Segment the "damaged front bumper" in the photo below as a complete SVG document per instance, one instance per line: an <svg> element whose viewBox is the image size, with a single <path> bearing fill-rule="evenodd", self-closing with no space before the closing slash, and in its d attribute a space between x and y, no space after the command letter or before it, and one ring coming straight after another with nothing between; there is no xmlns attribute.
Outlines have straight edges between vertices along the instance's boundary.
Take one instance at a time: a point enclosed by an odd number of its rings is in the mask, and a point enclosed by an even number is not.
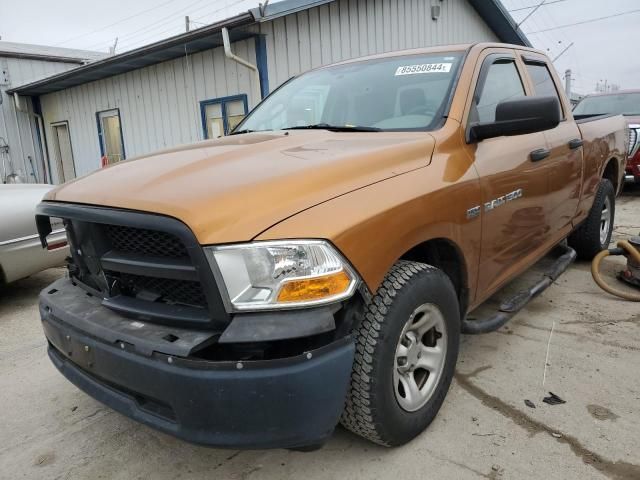
<svg viewBox="0 0 640 480"><path fill-rule="evenodd" d="M152 427L193 443L232 448L296 448L323 443L331 435L343 408L354 355L354 344L347 336L319 348L294 356L269 360L237 361L211 361L191 356L193 350L213 341L209 331L178 329L126 318L104 307L101 299L90 295L67 279L61 279L40 293L40 309L44 331L49 342L49 356L58 370L80 389L118 412Z"/></svg>

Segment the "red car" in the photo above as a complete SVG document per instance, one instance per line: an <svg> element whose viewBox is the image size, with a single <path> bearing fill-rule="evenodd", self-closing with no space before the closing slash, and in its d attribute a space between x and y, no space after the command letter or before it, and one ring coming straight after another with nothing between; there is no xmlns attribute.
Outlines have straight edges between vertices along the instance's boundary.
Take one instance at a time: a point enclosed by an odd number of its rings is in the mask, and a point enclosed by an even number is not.
<svg viewBox="0 0 640 480"><path fill-rule="evenodd" d="M573 111L574 116L577 120L582 116L592 116L598 114L620 114L624 115L628 122L629 128L629 152L626 170L625 180L635 180L636 183L640 184L640 89L597 94L587 96L579 102Z"/></svg>

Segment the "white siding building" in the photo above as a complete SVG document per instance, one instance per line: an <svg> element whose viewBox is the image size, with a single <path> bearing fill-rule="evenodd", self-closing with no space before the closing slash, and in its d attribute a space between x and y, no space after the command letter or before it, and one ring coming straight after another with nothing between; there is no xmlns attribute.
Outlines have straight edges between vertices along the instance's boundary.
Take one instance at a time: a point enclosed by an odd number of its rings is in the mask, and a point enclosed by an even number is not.
<svg viewBox="0 0 640 480"><path fill-rule="evenodd" d="M0 41L0 183L17 180L31 183L46 182L45 165L38 122L33 113L33 105L31 99L27 97L21 103L22 111L17 109L13 99L6 93L9 89L72 69L103 56L94 52Z"/></svg>
<svg viewBox="0 0 640 480"><path fill-rule="evenodd" d="M291 77L312 68L360 56L396 50L446 44L497 41L528 45L527 39L517 28L498 0L283 0L196 30L15 88L10 92L33 98L42 113L53 182L58 183L95 170L103 163L117 161L179 144L188 143L228 133L261 98ZM228 29L233 53L257 67L257 73L224 55L222 28Z"/></svg>

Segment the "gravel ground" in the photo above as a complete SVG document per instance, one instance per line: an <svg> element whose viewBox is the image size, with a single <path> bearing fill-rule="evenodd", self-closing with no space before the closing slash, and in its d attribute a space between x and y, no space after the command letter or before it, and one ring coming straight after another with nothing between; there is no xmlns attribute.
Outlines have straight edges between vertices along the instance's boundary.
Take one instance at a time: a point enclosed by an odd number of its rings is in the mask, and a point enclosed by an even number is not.
<svg viewBox="0 0 640 480"><path fill-rule="evenodd" d="M463 337L457 374L442 411L429 429L406 447L389 450L370 444L340 428L322 450L307 454L282 450L258 451L219 450L193 446L130 421L86 396L58 374L47 358L38 315L37 292L64 272L54 268L0 290L0 478L116 478L323 479L423 478L554 479L581 478L640 479L640 410L637 406L640 399L640 310L636 304L612 298L594 286L587 263L577 263L552 286L502 329L492 334ZM640 231L640 189L630 189L618 202L615 238L625 238ZM541 401L550 390L566 400L566 404L550 406ZM542 384L548 344L549 356L544 388ZM524 405L530 399L536 409Z"/></svg>

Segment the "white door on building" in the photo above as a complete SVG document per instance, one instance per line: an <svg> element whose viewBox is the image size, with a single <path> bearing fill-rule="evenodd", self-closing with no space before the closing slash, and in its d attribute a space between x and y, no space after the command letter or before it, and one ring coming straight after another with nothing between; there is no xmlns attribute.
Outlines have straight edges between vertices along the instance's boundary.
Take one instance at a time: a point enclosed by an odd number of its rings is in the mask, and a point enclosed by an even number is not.
<svg viewBox="0 0 640 480"><path fill-rule="evenodd" d="M109 164L115 163L125 159L125 154L121 126L119 110L115 109L97 113L101 151L104 159L106 156L106 163Z"/></svg>
<svg viewBox="0 0 640 480"><path fill-rule="evenodd" d="M70 136L69 127L67 122L52 124L53 138L53 145L57 171L59 182L63 183L76 177L73 155Z"/></svg>

